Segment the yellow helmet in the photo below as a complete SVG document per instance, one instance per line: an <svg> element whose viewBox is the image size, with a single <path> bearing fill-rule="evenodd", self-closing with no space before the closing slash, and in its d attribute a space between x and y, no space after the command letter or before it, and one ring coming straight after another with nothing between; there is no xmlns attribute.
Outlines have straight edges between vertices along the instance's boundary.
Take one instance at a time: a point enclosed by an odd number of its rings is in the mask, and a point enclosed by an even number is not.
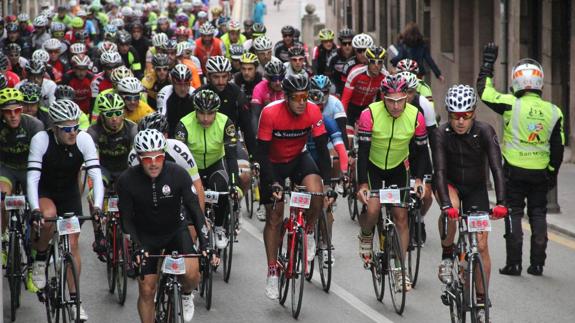
<svg viewBox="0 0 575 323"><path fill-rule="evenodd" d="M374 46L367 49L365 54L368 59L383 59L385 55L386 51L383 47L378 46Z"/></svg>
<svg viewBox="0 0 575 323"><path fill-rule="evenodd" d="M259 62L257 56L254 54L250 52L244 52L241 57L239 61L243 64L254 64L257 66Z"/></svg>
<svg viewBox="0 0 575 323"><path fill-rule="evenodd" d="M335 39L335 34L332 30L325 28L327 29L324 29L320 30L318 35L320 41L333 40Z"/></svg>

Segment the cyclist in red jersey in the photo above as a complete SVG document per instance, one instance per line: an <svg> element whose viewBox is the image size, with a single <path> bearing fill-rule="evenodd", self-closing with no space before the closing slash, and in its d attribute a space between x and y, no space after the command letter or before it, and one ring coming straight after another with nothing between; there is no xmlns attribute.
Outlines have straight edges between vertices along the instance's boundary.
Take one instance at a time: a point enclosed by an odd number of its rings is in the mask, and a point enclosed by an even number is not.
<svg viewBox="0 0 575 323"><path fill-rule="evenodd" d="M89 69L92 63L89 57L83 54L73 56L71 60L72 70L63 75L62 84L71 86L75 91L75 98L74 100L79 106L82 111L87 114L91 114L91 84L94 76Z"/></svg>
<svg viewBox="0 0 575 323"><path fill-rule="evenodd" d="M100 64L103 70L103 71L95 76L91 84L92 100L92 107L94 104L94 102L99 93L107 89L113 88L113 84L110 78L113 69L117 67L122 66L122 60L120 54L116 52L103 52L100 57Z"/></svg>
<svg viewBox="0 0 575 323"><path fill-rule="evenodd" d="M318 106L307 100L309 87L308 79L300 74L286 77L282 82L282 87L285 92L286 100L277 101L265 107L260 118L258 133L258 146L256 157L261 166L261 190L260 203L264 204L266 209L266 224L264 230L264 236L268 265L268 272L266 288L266 295L272 299L277 299L279 295L278 287L279 271L277 260L281 225L283 216L283 203L277 203L274 210L271 203L282 199L283 183L288 176L293 183L298 183L305 186L309 192L320 192L328 190L331 169L329 152L327 148L328 136L322 120L322 114ZM306 214L307 252L308 261L312 260L315 254L315 241L313 237L314 225L323 205L323 199L319 196L313 196L311 204L310 212ZM310 132L315 142L319 158L318 166L307 151L302 151L308 139ZM325 185L322 189L322 177Z"/></svg>
<svg viewBox="0 0 575 323"><path fill-rule="evenodd" d="M46 64L52 66L51 70L54 77L53 81L57 83L61 82L63 74L67 71L68 67L67 66L69 62L63 54L63 48L64 46L61 41L55 38L52 38L45 41L43 45L44 50L48 51L49 57L49 62Z"/></svg>
<svg viewBox="0 0 575 323"><path fill-rule="evenodd" d="M0 53L0 74L4 75L5 78L7 82L7 87L14 88L20 81L20 77L19 79L18 75L11 71L8 71L9 64L9 60L7 56L1 52Z"/></svg>
<svg viewBox="0 0 575 323"><path fill-rule="evenodd" d="M202 70L204 75L207 75L206 67L205 66L207 61L209 57L214 56L222 56L225 52L225 48L220 40L214 36L216 32L215 28L209 23L204 23L199 30L201 37L196 39L195 43L196 47L195 47L193 55L197 57L200 61Z"/></svg>

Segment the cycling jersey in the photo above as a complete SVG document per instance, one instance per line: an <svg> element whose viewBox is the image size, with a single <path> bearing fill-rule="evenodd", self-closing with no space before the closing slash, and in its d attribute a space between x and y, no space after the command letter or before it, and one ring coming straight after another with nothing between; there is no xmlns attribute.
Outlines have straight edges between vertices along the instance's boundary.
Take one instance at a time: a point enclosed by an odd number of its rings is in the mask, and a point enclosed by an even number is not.
<svg viewBox="0 0 575 323"><path fill-rule="evenodd" d="M86 77L80 79L75 76L74 71L68 71L63 77L62 84L68 85L72 87L75 91L75 95L74 100L79 106L81 110L85 113L90 114L91 92L91 85L94 75L90 72L87 73Z"/></svg>
<svg viewBox="0 0 575 323"><path fill-rule="evenodd" d="M146 116L154 112L154 110L145 102L141 100L140 100L137 107L133 110L129 110L128 108L125 108L125 118L137 124Z"/></svg>
<svg viewBox="0 0 575 323"><path fill-rule="evenodd" d="M221 42L222 42L225 47L225 56L229 59L231 59L230 47L232 46L231 42L229 38L229 33L226 33L220 37ZM246 40L246 37L242 34L240 34L238 41L234 44L243 45Z"/></svg>
<svg viewBox="0 0 575 323"><path fill-rule="evenodd" d="M19 76L18 77L22 79L25 78L25 67L28 61L27 59L23 57L19 57L18 62L15 64L10 64L8 70L14 73Z"/></svg>
<svg viewBox="0 0 575 323"><path fill-rule="evenodd" d="M340 118L346 118L346 114L342 103L337 97L333 95L329 95L327 102L324 105L322 111L322 115L327 116L332 119L336 120ZM342 132L346 129L341 129Z"/></svg>
<svg viewBox="0 0 575 323"><path fill-rule="evenodd" d="M428 131L433 128L437 128L436 116L435 111L431 102L424 96L416 94L413 100L409 103L414 106L423 114L425 121L426 126Z"/></svg>
<svg viewBox="0 0 575 323"><path fill-rule="evenodd" d="M101 73L95 75L93 79L91 84L92 98L96 98L100 92L104 91L104 90L113 88L113 85L110 79L109 79L105 76L105 72L101 72Z"/></svg>
<svg viewBox="0 0 575 323"><path fill-rule="evenodd" d="M433 99L431 87L423 80L420 79L417 88L417 93L421 96L422 96L426 97L433 107L434 101Z"/></svg>
<svg viewBox="0 0 575 323"><path fill-rule="evenodd" d="M49 107L55 100L55 91L57 86L55 82L49 79L42 79L41 92L40 105L43 106ZM15 88L18 89L29 80L25 79L16 84Z"/></svg>
<svg viewBox="0 0 575 323"><path fill-rule="evenodd" d="M127 67L133 72L135 76L137 76L141 77L142 75L142 67L139 61L139 58L137 53L134 47L130 46L129 51L125 54L120 54L121 57L123 62L123 65Z"/></svg>
<svg viewBox="0 0 575 323"><path fill-rule="evenodd" d="M308 70L307 66L303 65L305 66L298 72L295 71L289 61L284 63L285 69L286 67L286 72L285 77L299 75L303 75L307 78L308 78L312 75L311 71Z"/></svg>
<svg viewBox="0 0 575 323"><path fill-rule="evenodd" d="M4 120L0 121L0 166L11 168L17 170L25 170L32 137L37 133L44 129L43 124L35 118L25 114L21 114L21 120L18 128L11 128Z"/></svg>
<svg viewBox="0 0 575 323"><path fill-rule="evenodd" d="M345 109L347 110L349 103L361 107L366 106L373 102L379 90L382 81L388 74L384 67L379 74L375 76L369 75L367 65L363 65L355 68L349 73L342 96L342 103Z"/></svg>
<svg viewBox="0 0 575 323"><path fill-rule="evenodd" d="M98 154L92 138L85 131L79 131L76 140L76 144L70 146L58 144L52 129L45 131L39 131L32 139L30 145L30 152L28 157L27 190L28 200L32 209L39 209L39 197L58 197L58 200L80 198L78 179L78 175L83 164L93 182L93 206L101 209L104 193Z"/></svg>
<svg viewBox="0 0 575 323"><path fill-rule="evenodd" d="M189 69L192 75L192 78L190 84L192 87L197 88L201 86L202 84L201 85L200 75L204 75L201 69L201 64L197 58L196 59L197 63L190 59L181 59L178 61L182 64L186 65Z"/></svg>
<svg viewBox="0 0 575 323"><path fill-rule="evenodd" d="M348 165L348 157L343 140L342 135L342 131L334 119L327 116L323 113L323 122L330 140L328 148L331 149L335 149L339 157L339 164L341 172L346 172ZM312 156L317 165L319 161L319 157L315 143L315 142L310 135L307 142L306 147Z"/></svg>
<svg viewBox="0 0 575 323"><path fill-rule="evenodd" d="M10 88L14 88L19 82L20 84L20 78L16 73L7 70L4 74L4 75L7 80L7 86Z"/></svg>
<svg viewBox="0 0 575 323"><path fill-rule="evenodd" d="M304 43L298 41L294 41L291 46L288 47L283 40L279 40L275 45L273 50L274 56L281 60L283 62L288 62L289 60L289 52L288 54L289 48L290 48L296 45L298 45L304 48L305 52L305 57L306 61L308 61L309 55L307 46L303 44Z"/></svg>
<svg viewBox="0 0 575 323"><path fill-rule="evenodd" d="M434 184L441 202L441 206L451 206L447 185L451 184L457 187L486 187L487 177L485 167L488 160L494 180L496 192L497 203L502 204L505 198L505 183L501 160L501 153L497 136L492 126L476 119L469 131L464 134L457 134L448 123L441 125L434 133L433 157L434 171Z"/></svg>
<svg viewBox="0 0 575 323"><path fill-rule="evenodd" d="M262 107L266 106L272 102L284 99L284 92L281 90L276 92L269 88L269 81L264 77L254 88L252 95L251 104L256 104Z"/></svg>
<svg viewBox="0 0 575 323"><path fill-rule="evenodd" d="M113 133L106 130L103 120L100 118L97 123L91 126L87 131L87 132L92 138L98 150L101 166L110 172L114 173L123 171L128 167L127 158L132 146L134 137L137 133L137 126L133 121L125 120L121 129L117 132Z"/></svg>
<svg viewBox="0 0 575 323"><path fill-rule="evenodd" d="M262 78L262 74L258 72L257 71L254 80L250 81L246 81L243 77L240 71L239 73L235 73L232 80L234 84L239 85L240 89L244 94L245 95L248 102L251 102L252 98L252 95L255 88L260 81L261 83Z"/></svg>
<svg viewBox="0 0 575 323"><path fill-rule="evenodd" d="M178 140L174 139L167 139L166 159L174 162L186 170L192 179L193 182L199 179L198 168L193 156L186 144ZM129 154L128 159L128 163L130 167L134 166L139 165L139 161L137 157L137 154L133 148Z"/></svg>
<svg viewBox="0 0 575 323"><path fill-rule="evenodd" d="M204 45L201 38L196 39L195 43L196 45L193 54L195 56L199 59L201 63L201 67L204 74L208 74L207 73L205 66L208 59L213 56L223 56L225 52L225 48L222 43L219 39L214 37L212 40L211 46L209 48Z"/></svg>
<svg viewBox="0 0 575 323"><path fill-rule="evenodd" d="M157 97L160 90L164 87L171 84L171 82L168 77L162 82L157 80L155 72L147 73L141 81L143 86L146 91L146 96L147 102L152 108L157 110Z"/></svg>
<svg viewBox="0 0 575 323"><path fill-rule="evenodd" d="M69 63L68 61L65 57L61 56L54 62L52 61L47 63L51 66L51 72L53 77L53 81L57 83L61 82L64 75L68 70L69 68Z"/></svg>
<svg viewBox="0 0 575 323"><path fill-rule="evenodd" d="M181 119L188 114L193 111L193 103L192 96L195 89L190 87L188 95L186 97L182 98L173 92L173 85L169 85L162 88L158 94L157 109L158 111L167 117L168 123L168 137L173 137L174 135L176 126Z"/></svg>
<svg viewBox="0 0 575 323"><path fill-rule="evenodd" d="M312 65L313 73L317 75L323 75L328 67L328 58L335 53L337 53L337 48L334 43L334 47L330 50L325 49L322 45L317 45L319 46L314 47L312 55Z"/></svg>

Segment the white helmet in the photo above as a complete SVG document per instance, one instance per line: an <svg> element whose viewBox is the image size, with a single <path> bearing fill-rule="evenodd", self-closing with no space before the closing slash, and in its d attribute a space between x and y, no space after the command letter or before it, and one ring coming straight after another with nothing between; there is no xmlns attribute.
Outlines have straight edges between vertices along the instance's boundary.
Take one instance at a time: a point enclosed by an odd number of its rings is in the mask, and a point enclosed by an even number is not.
<svg viewBox="0 0 575 323"><path fill-rule="evenodd" d="M46 51L55 50L60 50L62 46L61 41L55 38L52 38L47 40L43 43L43 47Z"/></svg>
<svg viewBox="0 0 575 323"><path fill-rule="evenodd" d="M523 90L541 90L543 86L544 75L542 66L536 61L532 59L527 58L519 60L515 66L512 71L512 83L513 91L516 92Z"/></svg>
<svg viewBox="0 0 575 323"><path fill-rule="evenodd" d="M52 103L49 108L49 115L51 119L54 123L66 121L77 120L79 119L81 110L77 104L71 100L63 99L61 100L57 100Z"/></svg>
<svg viewBox="0 0 575 323"><path fill-rule="evenodd" d="M71 65L74 67L81 67L90 68L92 65L92 63L88 55L80 54L78 55L74 55L71 60Z"/></svg>
<svg viewBox="0 0 575 323"><path fill-rule="evenodd" d="M126 17L130 17L133 16L133 9L130 7L126 7L128 6L121 8L121 12L122 16Z"/></svg>
<svg viewBox="0 0 575 323"><path fill-rule="evenodd" d="M147 129L138 132L134 139L134 148L137 153L152 152L157 151L161 151L165 150L166 146L166 140L163 134L159 131L155 129Z"/></svg>
<svg viewBox="0 0 575 323"><path fill-rule="evenodd" d="M100 57L100 61L102 65L118 65L122 63L122 59L119 53L117 52L103 52Z"/></svg>
<svg viewBox="0 0 575 323"><path fill-rule="evenodd" d="M154 47L160 47L164 44L169 40L167 35L164 33L156 33L152 38L152 43Z"/></svg>
<svg viewBox="0 0 575 323"><path fill-rule="evenodd" d="M262 36L253 40L253 46L256 51L266 51L272 49L273 45L271 39L266 36Z"/></svg>
<svg viewBox="0 0 575 323"><path fill-rule="evenodd" d="M127 77L120 80L117 85L117 91L120 93L139 94L143 89L141 82L137 78L133 77Z"/></svg>
<svg viewBox="0 0 575 323"><path fill-rule="evenodd" d="M477 97L474 89L467 85L463 85L455 85L448 89L445 100L446 108L448 112L465 112L474 111L477 99Z"/></svg>
<svg viewBox="0 0 575 323"><path fill-rule="evenodd" d="M33 24L34 27L46 27L48 24L48 19L47 17L43 15L39 15L34 19Z"/></svg>
<svg viewBox="0 0 575 323"><path fill-rule="evenodd" d="M233 69L229 60L223 56L212 56L207 60L205 68L208 73L220 73L229 72Z"/></svg>
<svg viewBox="0 0 575 323"><path fill-rule="evenodd" d="M355 35L352 40L352 47L356 49L366 49L372 47L374 44L372 37L366 34L362 33L362 34Z"/></svg>
<svg viewBox="0 0 575 323"><path fill-rule="evenodd" d="M75 43L71 45L70 46L70 52L74 55L81 54L85 54L87 51L86 45L83 43Z"/></svg>
<svg viewBox="0 0 575 323"><path fill-rule="evenodd" d="M396 74L400 76L406 81L408 89L416 89L419 83L419 80L416 75L408 71L403 71Z"/></svg>
<svg viewBox="0 0 575 323"><path fill-rule="evenodd" d="M176 55L179 56L183 55L186 50L193 50L193 46L190 42L184 41L177 44L177 48Z"/></svg>
<svg viewBox="0 0 575 323"><path fill-rule="evenodd" d="M228 30L235 31L239 31L241 29L241 25L239 21L233 19L228 22Z"/></svg>
<svg viewBox="0 0 575 323"><path fill-rule="evenodd" d="M216 30L215 29L215 28L211 23L207 22L202 25L201 25L199 29L199 33L202 35L214 35Z"/></svg>
<svg viewBox="0 0 575 323"><path fill-rule="evenodd" d="M118 83L123 79L129 77L134 77L133 73L130 69L123 65L113 69L110 75L110 80L113 84L117 84Z"/></svg>
<svg viewBox="0 0 575 323"><path fill-rule="evenodd" d="M38 49L34 51L32 55L32 60L37 60L46 63L48 62L50 58L48 52L43 49Z"/></svg>
<svg viewBox="0 0 575 323"><path fill-rule="evenodd" d="M22 13L18 15L17 18L19 22L27 22L30 18L28 14L26 13Z"/></svg>

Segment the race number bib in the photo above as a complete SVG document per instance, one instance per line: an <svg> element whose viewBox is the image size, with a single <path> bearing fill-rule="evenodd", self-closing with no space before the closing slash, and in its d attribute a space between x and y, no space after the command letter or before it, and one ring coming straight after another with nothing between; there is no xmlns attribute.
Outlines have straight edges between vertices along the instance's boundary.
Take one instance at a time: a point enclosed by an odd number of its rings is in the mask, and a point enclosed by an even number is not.
<svg viewBox="0 0 575 323"><path fill-rule="evenodd" d="M109 197L108 200L107 206L108 212L119 212L118 205L118 197L116 196L112 197Z"/></svg>
<svg viewBox="0 0 575 323"><path fill-rule="evenodd" d="M309 209L311 201L311 196L310 194L304 193L293 192L291 193L290 202L290 207L300 208L305 209Z"/></svg>
<svg viewBox="0 0 575 323"><path fill-rule="evenodd" d="M11 195L5 197L5 208L7 211L10 210L24 210L25 208L26 203L25 196L21 195Z"/></svg>
<svg viewBox="0 0 575 323"><path fill-rule="evenodd" d="M57 222L57 229L60 236L65 235L73 234L75 233L79 233L81 230L79 221L77 217L75 216L69 218L63 219L58 219Z"/></svg>
<svg viewBox="0 0 575 323"><path fill-rule="evenodd" d="M216 204L218 201L219 197L219 193L214 191L205 191L205 202L213 204Z"/></svg>
<svg viewBox="0 0 575 323"><path fill-rule="evenodd" d="M380 203L383 204L401 204L400 191L399 189L380 189Z"/></svg>
<svg viewBox="0 0 575 323"><path fill-rule="evenodd" d="M183 258L179 258L165 257L162 267L162 272L167 274L180 275L184 275L186 272L185 263L185 259Z"/></svg>
<svg viewBox="0 0 575 323"><path fill-rule="evenodd" d="M488 214L483 214L485 215L478 215L470 216L467 218L468 224L468 231L471 232L487 232L491 231L491 224L490 219Z"/></svg>

